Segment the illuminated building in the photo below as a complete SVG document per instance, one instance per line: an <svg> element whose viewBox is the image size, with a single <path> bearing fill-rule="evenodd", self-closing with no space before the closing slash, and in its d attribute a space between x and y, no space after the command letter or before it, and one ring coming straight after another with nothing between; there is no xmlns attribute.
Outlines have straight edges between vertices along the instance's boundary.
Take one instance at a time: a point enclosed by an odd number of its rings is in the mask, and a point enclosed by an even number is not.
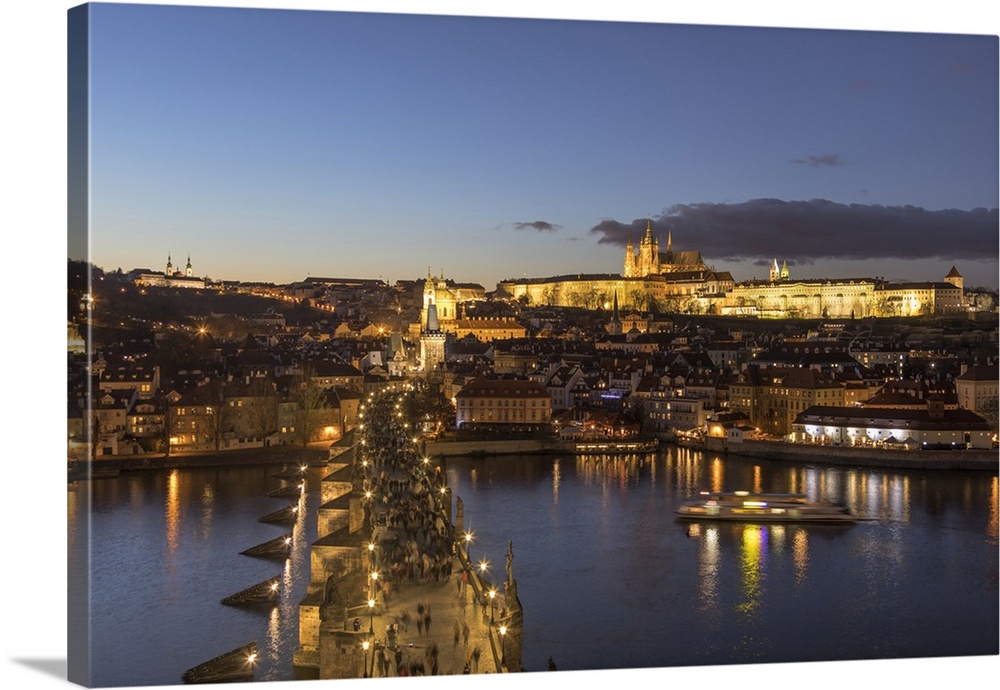
<svg viewBox="0 0 1000 690"><path fill-rule="evenodd" d="M674 252L672 248L672 234L668 229L667 252L660 253L658 240L652 236L651 221L648 221L645 235L640 242L638 250L634 249L631 239L629 239L626 249L622 276L627 278L647 276L651 274L692 273L709 271L699 251Z"/></svg>
<svg viewBox="0 0 1000 690"><path fill-rule="evenodd" d="M938 400L930 399L923 408L859 408L816 406L803 411L795 419L792 432L795 441L837 445L896 446L908 448L992 448L992 431L989 423L977 414L965 409L949 410Z"/></svg>
<svg viewBox="0 0 1000 690"><path fill-rule="evenodd" d="M551 418L552 401L548 390L541 384L535 381L498 379L489 379L485 377L479 377L466 385L455 397L456 409L456 426L460 428L467 424L484 425L532 425L547 424Z"/></svg>
<svg viewBox="0 0 1000 690"><path fill-rule="evenodd" d="M205 288L205 279L194 277L190 256L188 257L185 271L175 270L169 255L164 273L150 271L146 269L135 269L132 273L135 277L134 282L140 286L197 289Z"/></svg>

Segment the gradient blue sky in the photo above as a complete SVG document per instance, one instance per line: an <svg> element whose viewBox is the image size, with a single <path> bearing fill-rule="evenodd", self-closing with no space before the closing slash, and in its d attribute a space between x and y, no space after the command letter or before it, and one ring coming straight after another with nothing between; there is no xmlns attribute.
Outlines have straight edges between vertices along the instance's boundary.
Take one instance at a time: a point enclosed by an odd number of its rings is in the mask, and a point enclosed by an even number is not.
<svg viewBox="0 0 1000 690"><path fill-rule="evenodd" d="M105 269L162 268L169 252L176 266L191 256L196 273L220 279L289 282L312 276L416 278L431 270L491 288L502 278L622 270L623 242L650 218L673 231L674 249L700 249L708 262L742 280L765 275L770 258L789 259L794 277L880 277L938 281L954 263L970 285L997 286L997 36L683 25L657 23L432 16L96 3L91 8L91 259ZM792 215L760 213L760 199L799 203Z"/></svg>

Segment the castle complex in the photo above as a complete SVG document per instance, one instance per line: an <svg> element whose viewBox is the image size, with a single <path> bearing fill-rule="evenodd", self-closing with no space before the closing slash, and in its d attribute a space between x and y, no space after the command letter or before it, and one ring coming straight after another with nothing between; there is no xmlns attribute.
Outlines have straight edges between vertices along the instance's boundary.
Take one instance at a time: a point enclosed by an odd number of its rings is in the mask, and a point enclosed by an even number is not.
<svg viewBox="0 0 1000 690"><path fill-rule="evenodd" d="M957 314L966 309L963 278L955 267L941 282L890 283L872 278L835 279L792 279L786 261L779 267L775 258L766 280L753 280L736 283L730 273L716 271L707 265L698 251L673 251L672 233L668 231L666 252L659 252L659 240L653 236L650 221L637 250L630 239L626 247L622 274L584 274L504 281L498 284L498 292L526 304L609 309L614 300L620 301L623 308L635 310L659 309L677 313L753 316L765 318L853 318Z"/></svg>

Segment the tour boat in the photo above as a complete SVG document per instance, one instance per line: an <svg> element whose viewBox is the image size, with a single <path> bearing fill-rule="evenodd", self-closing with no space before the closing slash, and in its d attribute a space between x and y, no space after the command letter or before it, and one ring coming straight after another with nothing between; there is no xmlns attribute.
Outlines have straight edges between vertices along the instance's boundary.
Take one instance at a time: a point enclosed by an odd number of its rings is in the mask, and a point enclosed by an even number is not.
<svg viewBox="0 0 1000 690"><path fill-rule="evenodd" d="M857 520L844 505L827 502L811 502L804 494L790 493L757 493L745 491L728 492L703 492L698 500L686 502L677 509L676 513L679 518L696 520L791 523L819 523L850 524Z"/></svg>

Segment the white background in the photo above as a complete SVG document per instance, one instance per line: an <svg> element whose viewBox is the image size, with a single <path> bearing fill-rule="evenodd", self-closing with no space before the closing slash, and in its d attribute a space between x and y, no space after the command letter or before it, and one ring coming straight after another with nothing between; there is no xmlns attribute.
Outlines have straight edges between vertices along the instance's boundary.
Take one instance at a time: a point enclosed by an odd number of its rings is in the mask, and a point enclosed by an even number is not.
<svg viewBox="0 0 1000 690"><path fill-rule="evenodd" d="M66 500L63 461L65 430L65 299L66 259L65 184L66 11L77 3L54 0L8 0L3 5L0 26L4 96L0 104L3 174L0 214L3 241L2 364L4 373L2 401L4 524L7 544L3 552L2 679L5 688L64 688L66 663ZM412 2L256 1L193 1L181 4L560 18L989 34L998 35L996 2L961 0L933 3L842 0L835 2L717 1L677 4L632 1L558 3L550 1ZM759 687L763 685L837 689L878 687L943 688L993 683L1000 674L1000 656L868 662L789 664L767 667L740 666L581 673L527 674L516 678L518 688L540 688L553 681L638 687ZM338 688L389 687L390 681L336 681ZM513 687L514 678L476 677L476 685ZM441 687L441 679L415 678L406 680L407 687ZM449 688L473 682L458 675L443 683ZM275 688L304 687L288 682L266 684ZM683 631L648 631L666 637Z"/></svg>

